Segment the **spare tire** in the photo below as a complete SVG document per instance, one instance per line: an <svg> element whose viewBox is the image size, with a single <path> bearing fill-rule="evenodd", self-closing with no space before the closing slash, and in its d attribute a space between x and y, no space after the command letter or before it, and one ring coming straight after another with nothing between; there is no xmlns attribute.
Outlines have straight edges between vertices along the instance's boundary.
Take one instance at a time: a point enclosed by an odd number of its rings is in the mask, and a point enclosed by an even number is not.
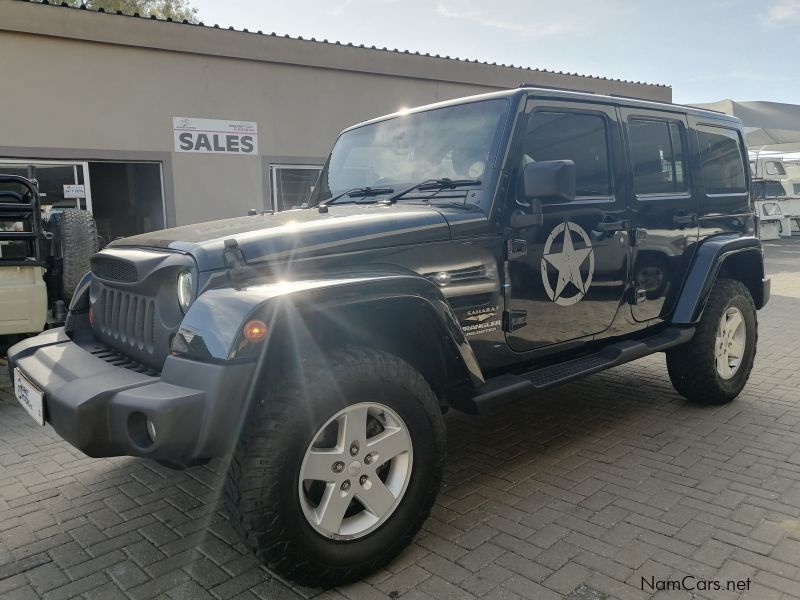
<svg viewBox="0 0 800 600"><path fill-rule="evenodd" d="M78 209L66 209L51 215L53 232L56 242L60 248L60 254L63 260L62 279L63 300L69 302L82 278L90 269L90 257L98 251L98 238L96 224L90 212Z"/></svg>

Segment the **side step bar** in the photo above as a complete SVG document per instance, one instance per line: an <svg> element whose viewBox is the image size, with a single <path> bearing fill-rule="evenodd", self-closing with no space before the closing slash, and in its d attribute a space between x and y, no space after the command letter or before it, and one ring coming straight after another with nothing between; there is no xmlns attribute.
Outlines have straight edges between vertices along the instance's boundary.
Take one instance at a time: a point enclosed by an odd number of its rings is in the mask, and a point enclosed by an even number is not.
<svg viewBox="0 0 800 600"><path fill-rule="evenodd" d="M640 340L626 340L607 346L596 353L520 374L505 374L488 380L476 390L476 394L472 399L475 413L481 413L510 401L521 398L536 391L545 389L641 358L645 356L671 348L689 341L694 336L695 328L676 328L669 328L654 336Z"/></svg>

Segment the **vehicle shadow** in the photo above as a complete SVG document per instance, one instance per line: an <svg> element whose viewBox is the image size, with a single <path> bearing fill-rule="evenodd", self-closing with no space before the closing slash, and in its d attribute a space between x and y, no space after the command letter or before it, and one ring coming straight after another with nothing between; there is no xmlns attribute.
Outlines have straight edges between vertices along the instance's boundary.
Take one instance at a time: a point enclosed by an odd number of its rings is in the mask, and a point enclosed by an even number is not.
<svg viewBox="0 0 800 600"><path fill-rule="evenodd" d="M515 490L518 495L545 488L561 477L560 485L567 489L592 476L592 469L597 467L625 478L625 470L642 461L630 458L620 462L623 457L637 449L646 452L656 450L675 437L670 431L676 424L715 409L689 404L674 391L668 379L663 355L656 355L642 360L513 402L488 415L470 416L454 413L448 414L448 458L446 470L447 495L461 495L458 487L468 483L471 490L481 486L492 489ZM523 481L529 481L523 488L518 487Z"/></svg>

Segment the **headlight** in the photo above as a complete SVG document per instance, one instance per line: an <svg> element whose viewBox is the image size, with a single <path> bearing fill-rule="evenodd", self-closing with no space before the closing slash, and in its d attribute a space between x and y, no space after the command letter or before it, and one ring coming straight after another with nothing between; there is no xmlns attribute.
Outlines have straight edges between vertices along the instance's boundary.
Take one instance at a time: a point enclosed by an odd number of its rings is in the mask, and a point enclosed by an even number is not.
<svg viewBox="0 0 800 600"><path fill-rule="evenodd" d="M186 313L193 300L194 294L194 282L192 274L190 271L183 271L178 275L177 282L177 291L178 301L182 311Z"/></svg>

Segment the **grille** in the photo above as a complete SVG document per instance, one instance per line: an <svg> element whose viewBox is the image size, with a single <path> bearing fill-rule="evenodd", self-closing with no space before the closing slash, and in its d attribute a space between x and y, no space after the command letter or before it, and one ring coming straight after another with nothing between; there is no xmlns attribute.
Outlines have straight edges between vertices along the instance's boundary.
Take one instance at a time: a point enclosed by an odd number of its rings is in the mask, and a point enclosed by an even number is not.
<svg viewBox="0 0 800 600"><path fill-rule="evenodd" d="M486 277L486 269L484 265L480 265L475 267L471 267L450 271L450 281L454 283L458 282L469 281Z"/></svg>
<svg viewBox="0 0 800 600"><path fill-rule="evenodd" d="M436 283L441 286L457 283L471 282L488 278L487 270L485 265L477 265L464 268L427 273L424 276L432 280Z"/></svg>
<svg viewBox="0 0 800 600"><path fill-rule="evenodd" d="M91 261L92 273L98 277L110 281L128 283L135 283L137 280L137 270L135 265L129 262L110 258L96 258Z"/></svg>
<svg viewBox="0 0 800 600"><path fill-rule="evenodd" d="M95 314L95 319L100 316L99 328L102 335L116 347L122 349L128 347L152 354L154 349L155 307L155 299L121 290L103 287L99 298L100 315Z"/></svg>
<svg viewBox="0 0 800 600"><path fill-rule="evenodd" d="M95 343L88 351L92 354L113 365L128 369L140 373L150 376L157 376L160 372L130 358L105 345Z"/></svg>

